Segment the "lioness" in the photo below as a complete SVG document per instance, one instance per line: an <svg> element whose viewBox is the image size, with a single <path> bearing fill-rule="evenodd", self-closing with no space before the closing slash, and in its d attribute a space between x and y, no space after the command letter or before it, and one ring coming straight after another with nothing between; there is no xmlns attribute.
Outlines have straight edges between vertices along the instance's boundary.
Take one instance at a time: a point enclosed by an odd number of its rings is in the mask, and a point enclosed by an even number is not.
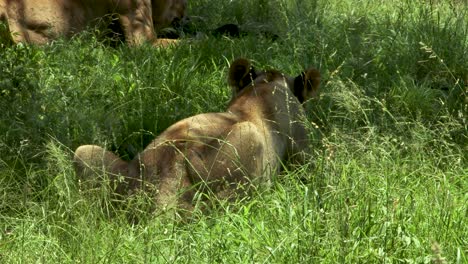
<svg viewBox="0 0 468 264"><path fill-rule="evenodd" d="M1 38L10 38L13 43L21 42L43 44L62 36L68 37L82 31L88 27L102 24L113 29L123 32L125 41L131 45L138 45L144 42L148 42L158 45L166 45L174 40L156 39L154 29L158 30L180 20L185 16L186 0L0 0L0 21L6 24L10 32L0 32ZM116 22L110 22L116 18Z"/></svg>
<svg viewBox="0 0 468 264"><path fill-rule="evenodd" d="M248 60L240 58L231 63L228 75L228 81L234 93L225 113L205 113L186 118L174 124L162 133L131 161L127 162L98 146L86 145L78 147L74 156L77 174L80 178L86 178L106 171L113 182L117 184L117 192L123 192L137 188L151 189L151 185L156 191L156 201L159 206L177 206L191 210L195 192L207 193L222 198L233 198L252 184L268 183L271 174L279 172L282 162L288 160L305 161L304 153L308 150L308 133L304 124L305 118L302 103L317 94L321 76L317 70L311 68L294 77L289 77L275 70L256 71ZM124 180L119 182L118 175L123 176Z"/></svg>

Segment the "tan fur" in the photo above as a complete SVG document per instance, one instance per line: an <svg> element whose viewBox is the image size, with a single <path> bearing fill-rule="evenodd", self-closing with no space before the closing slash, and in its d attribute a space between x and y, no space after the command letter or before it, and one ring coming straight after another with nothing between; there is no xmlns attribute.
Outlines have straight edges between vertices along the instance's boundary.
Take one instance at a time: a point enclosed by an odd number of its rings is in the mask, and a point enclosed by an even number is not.
<svg viewBox="0 0 468 264"><path fill-rule="evenodd" d="M0 22L5 22L9 28L11 40L16 43L21 42L39 44L47 43L61 36L69 37L91 26L99 25L103 18L107 18L111 15L116 15L124 33L126 42L131 45L138 45L144 42L149 42L159 46L173 43L175 40L161 39L156 39L154 29L160 29L169 25L173 22L181 19L185 16L186 0L59 0L0 0Z"/></svg>
<svg viewBox="0 0 468 264"><path fill-rule="evenodd" d="M234 93L226 111L221 113L205 113L186 118L169 127L152 142L131 162L127 163L111 153L99 147L89 145L80 147L76 150L74 159L79 177L89 177L90 173L106 171L112 175L122 175L128 179L119 190L147 189L156 191L156 202L161 206L177 206L191 210L195 192L199 192L225 199L234 198L248 190L249 186L269 183L271 174L280 171L281 163L289 159L294 159L299 162L304 162L304 152L308 151L309 143L302 104L297 99L296 94L309 95L316 94L320 81L320 75L316 69L310 69L295 78L289 77L275 70L265 71L255 71L247 59L238 59L231 64L228 80Z"/></svg>

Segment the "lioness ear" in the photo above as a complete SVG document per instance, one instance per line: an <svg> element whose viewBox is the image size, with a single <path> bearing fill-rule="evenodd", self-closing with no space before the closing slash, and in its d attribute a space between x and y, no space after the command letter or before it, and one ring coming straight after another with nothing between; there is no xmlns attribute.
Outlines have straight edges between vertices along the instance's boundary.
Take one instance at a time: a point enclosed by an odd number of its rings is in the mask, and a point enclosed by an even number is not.
<svg viewBox="0 0 468 264"><path fill-rule="evenodd" d="M234 61L231 65L229 71L228 81L233 90L234 96L242 89L248 85L257 77L254 69L248 60L243 58L239 58Z"/></svg>
<svg viewBox="0 0 468 264"><path fill-rule="evenodd" d="M321 77L319 71L313 68L309 68L307 71L303 72L298 76L294 80L294 88L293 90L294 94L298 99L300 103L303 103L309 99L317 96Z"/></svg>

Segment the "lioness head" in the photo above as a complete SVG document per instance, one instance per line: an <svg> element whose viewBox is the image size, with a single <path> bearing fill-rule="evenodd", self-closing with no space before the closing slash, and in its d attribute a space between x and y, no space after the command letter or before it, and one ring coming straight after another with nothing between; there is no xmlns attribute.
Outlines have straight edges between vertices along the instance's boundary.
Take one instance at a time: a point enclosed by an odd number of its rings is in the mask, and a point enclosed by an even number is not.
<svg viewBox="0 0 468 264"><path fill-rule="evenodd" d="M156 31L158 31L166 27L176 24L184 19L185 17L187 2L187 0L152 0L153 23Z"/></svg>
<svg viewBox="0 0 468 264"><path fill-rule="evenodd" d="M234 61L231 65L228 75L228 81L233 93L233 97L235 97L246 87L260 83L265 83L272 82L276 80L285 80L288 87L293 93L301 104L312 98L317 96L321 78L319 71L314 68L310 68L295 77L290 77L283 74L276 70L268 70L260 71L255 69L251 64L249 60L241 58Z"/></svg>

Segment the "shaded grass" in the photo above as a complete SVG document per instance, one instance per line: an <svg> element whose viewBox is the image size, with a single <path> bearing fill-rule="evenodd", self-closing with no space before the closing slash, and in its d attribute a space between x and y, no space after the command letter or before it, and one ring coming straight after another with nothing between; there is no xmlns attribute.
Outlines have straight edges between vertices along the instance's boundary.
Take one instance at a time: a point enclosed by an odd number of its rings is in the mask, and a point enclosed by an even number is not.
<svg viewBox="0 0 468 264"><path fill-rule="evenodd" d="M273 30L280 38L276 41L252 35L236 39L206 35L182 42L178 47L162 50L147 46L136 48L105 46L89 32L69 41L61 40L46 47L16 46L0 50L0 251L0 260L4 263L31 262L84 263L107 262L125 263L208 262L338 263L385 262L426 263L442 258L451 263L466 263L468 186L467 145L467 15L464 1L450 1L446 3L402 1L381 2L363 1L279 1L202 1L191 3L192 14L204 17L196 27L202 32L225 23L236 23L249 30ZM110 188L88 190L82 188L75 177L70 161L71 153L78 145L93 143L105 146L130 159L153 138L175 121L197 113L223 110L230 96L225 79L228 63L238 56L250 57L259 68L274 67L292 75L311 65L319 67L324 76L321 97L307 106L313 151L310 164L285 171L276 177L270 189L259 188L253 197L233 204L222 203L209 214L196 213L193 217L182 222L169 215L162 216L151 213L152 199L142 192L117 203ZM136 215L139 222L135 224L129 218Z"/></svg>

